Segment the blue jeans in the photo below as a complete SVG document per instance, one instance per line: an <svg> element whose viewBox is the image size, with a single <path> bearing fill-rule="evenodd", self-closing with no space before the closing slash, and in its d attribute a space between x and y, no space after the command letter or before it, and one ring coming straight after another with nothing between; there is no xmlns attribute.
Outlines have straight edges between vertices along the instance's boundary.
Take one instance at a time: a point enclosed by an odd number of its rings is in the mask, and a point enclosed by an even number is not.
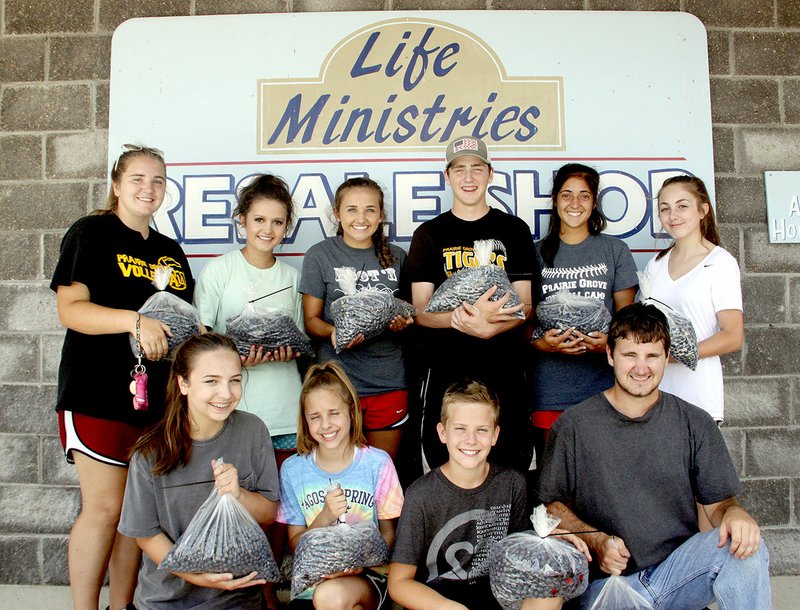
<svg viewBox="0 0 800 610"><path fill-rule="evenodd" d="M730 540L723 548L718 548L719 529L696 534L686 541L659 564L624 577L630 586L651 603L655 609L684 610L699 610L716 600L720 610L771 610L771 592L769 576L769 555L763 540L758 552L745 559L737 559L729 551ZM592 581L580 600L582 609L588 609L599 594L607 579Z"/></svg>

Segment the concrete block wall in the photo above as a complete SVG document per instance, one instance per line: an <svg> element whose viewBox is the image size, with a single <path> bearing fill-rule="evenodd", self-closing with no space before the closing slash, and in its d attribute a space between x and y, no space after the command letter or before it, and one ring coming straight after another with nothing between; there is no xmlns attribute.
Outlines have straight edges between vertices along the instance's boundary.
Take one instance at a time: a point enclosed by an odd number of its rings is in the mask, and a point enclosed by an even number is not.
<svg viewBox="0 0 800 610"><path fill-rule="evenodd" d="M0 0L0 557L0 583L67 583L66 539L81 500L74 473L61 456L53 404L62 333L48 283L64 230L77 218L103 202L105 194L110 42L115 26L131 17L238 13L358 10L649 10L688 11L699 17L707 27L713 111L717 206L725 246L738 258L742 269L746 320L746 343L741 353L725 357L727 426L723 432L746 488L742 500L765 527L774 574L800 574L800 385L800 246L768 244L763 177L764 170L800 170L800 3L796 0L109 0L61 0L55 4L30 0Z"/></svg>

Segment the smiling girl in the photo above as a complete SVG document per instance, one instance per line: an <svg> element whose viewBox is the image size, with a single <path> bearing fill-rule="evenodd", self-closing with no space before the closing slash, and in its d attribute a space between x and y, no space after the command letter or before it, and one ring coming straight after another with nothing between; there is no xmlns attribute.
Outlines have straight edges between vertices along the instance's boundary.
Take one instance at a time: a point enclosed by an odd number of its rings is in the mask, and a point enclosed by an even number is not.
<svg viewBox="0 0 800 610"><path fill-rule="evenodd" d="M607 223L599 207L600 177L596 169L580 164L572 163L561 167L554 177L551 195L553 211L547 236L535 245L542 271L542 300L560 289L598 300L612 313L633 302L638 282L635 264L627 245L619 239L601 234ZM532 419L537 457L542 455L547 431L559 415L566 409L613 385L613 376L606 359L606 335L598 330L586 334L569 327L563 332L557 329L544 329L544 334L533 343L538 353L532 356L532 374L534 410Z"/></svg>
<svg viewBox="0 0 800 610"><path fill-rule="evenodd" d="M195 295L195 303L200 313L203 324L217 332L224 333L226 319L241 312L248 300L269 295L257 302L255 306L287 313L302 330L302 306L298 290L299 272L276 257L274 251L291 227L293 218L293 202L288 186L280 177L261 173L240 191L234 215L246 240L243 249L232 251L209 262L201 273ZM283 347L273 352L264 352L260 346L252 346L250 353L243 361L249 372L240 409L256 414L268 425L277 454L279 464L294 451L295 443L297 401L302 384L293 351Z"/></svg>
<svg viewBox="0 0 800 610"><path fill-rule="evenodd" d="M132 604L140 555L136 542L116 532L124 493L130 449L147 426L162 417L169 364L166 360L168 326L136 312L156 290L152 283L152 269L163 264L173 269L167 291L191 303L194 284L188 263L179 245L150 226L154 215L164 201L166 190L166 169L162 150L127 143L113 165L106 208L76 221L63 238L60 255L50 286L56 293L59 320L66 329L59 372L57 404L60 436L68 463L75 463L83 502L69 539L69 573L73 604L77 610L96 610L103 581L108 567L110 605L116 610ZM145 358L149 410L135 410L129 387L136 360L130 348L129 335L138 333Z"/></svg>
<svg viewBox="0 0 800 610"><path fill-rule="evenodd" d="M413 321L397 316L387 331L366 342L361 334L337 355L335 351L335 329L330 311L331 304L345 294L340 289L337 274L341 267L352 267L359 273L357 288L384 288L396 292L400 285L400 270L406 254L402 249L389 243L384 231L385 212L383 190L374 180L359 177L349 179L337 189L332 209L338 224L337 234L309 248L304 260L300 290L303 294L303 306L306 329L310 335L319 339L318 360L338 360L353 381L361 401L367 438L370 444L382 448L394 458L400 441L401 427L407 418L407 392L400 338L397 333Z"/></svg>
<svg viewBox="0 0 800 610"><path fill-rule="evenodd" d="M281 471L281 502L278 518L280 522L288 524L291 548L295 549L300 537L307 529L330 526L340 522L353 523L370 520L379 528L389 548L393 546L396 520L402 511L403 495L393 463L386 452L366 444L362 431L362 419L358 395L341 366L333 361L311 366L305 377L300 399L298 430L298 455L288 458ZM313 608L353 608L376 609L387 603L386 578L369 570L361 574L349 574L327 579L295 600L292 607L308 607L313 594Z"/></svg>
<svg viewBox="0 0 800 610"><path fill-rule="evenodd" d="M144 553L137 591L141 610L168 608L200 608L261 610L263 600L260 586L266 581L257 579L255 571L238 579L229 573L174 573L157 568L175 542L183 533L214 487L219 495L231 493L262 526L273 522L277 509L278 480L274 454L266 426L255 415L235 411L242 396L242 363L232 339L215 333L192 336L176 350L170 374L165 417L144 435L135 446L119 528L125 535L135 538ZM218 457L224 457L224 464L215 463Z"/></svg>
<svg viewBox="0 0 800 610"><path fill-rule="evenodd" d="M695 372L676 362L668 363L660 388L704 409L718 422L722 422L724 403L722 369L720 355L739 350L743 344L744 326L739 266L732 255L719 245L720 241L707 189L699 178L684 175L666 179L658 195L658 208L661 224L674 240L672 245L658 254L648 264L644 271L650 282L651 296L675 309L690 319L697 335L700 359Z"/></svg>

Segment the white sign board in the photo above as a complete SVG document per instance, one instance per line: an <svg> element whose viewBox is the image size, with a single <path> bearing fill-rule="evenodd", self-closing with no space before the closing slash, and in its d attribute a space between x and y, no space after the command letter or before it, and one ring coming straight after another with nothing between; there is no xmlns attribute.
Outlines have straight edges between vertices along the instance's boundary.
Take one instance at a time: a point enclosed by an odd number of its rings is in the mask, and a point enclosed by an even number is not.
<svg viewBox="0 0 800 610"><path fill-rule="evenodd" d="M766 171L765 176L765 185L768 217L769 243L800 243L800 171Z"/></svg>
<svg viewBox="0 0 800 610"><path fill-rule="evenodd" d="M626 239L640 265L667 243L654 213L654 196L664 179L679 172L699 175L713 190L713 158L706 36L702 24L688 13L516 11L456 11L448 12L382 12L149 18L126 21L113 34L108 158L115 159L123 142L142 143L164 149L168 161L169 197L155 219L158 230L180 241L197 271L205 258L229 251L239 241L230 220L237 189L255 173L270 172L282 176L293 189L299 220L279 252L298 262L308 247L331 233L330 202L337 186L349 176L367 174L386 188L391 240L406 248L416 227L452 205L442 174L445 143L460 135L475 134L488 142L495 172L489 203L521 217L530 225L533 239L544 237L550 213L549 192L554 171L565 162L579 161L596 167L602 174L602 208L609 220L607 233Z"/></svg>

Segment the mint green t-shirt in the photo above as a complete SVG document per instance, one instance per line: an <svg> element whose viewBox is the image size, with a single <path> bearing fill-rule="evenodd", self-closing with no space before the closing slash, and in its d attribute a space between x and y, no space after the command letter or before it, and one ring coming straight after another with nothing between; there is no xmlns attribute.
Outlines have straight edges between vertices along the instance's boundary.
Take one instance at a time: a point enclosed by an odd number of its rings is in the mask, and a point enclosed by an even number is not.
<svg viewBox="0 0 800 610"><path fill-rule="evenodd" d="M290 288L258 301L256 306L268 310L282 310L289 314L301 330L304 330L301 296L298 290L300 275L296 269L278 259L270 269L259 269L248 262L240 250L235 250L210 261L202 271L195 290L194 303L200 313L202 323L217 332L226 333L225 320L240 313L249 300L286 288ZM247 369L244 386L244 394L238 408L256 414L266 423L272 436L297 433L298 409L301 381L296 362L268 362Z"/></svg>

